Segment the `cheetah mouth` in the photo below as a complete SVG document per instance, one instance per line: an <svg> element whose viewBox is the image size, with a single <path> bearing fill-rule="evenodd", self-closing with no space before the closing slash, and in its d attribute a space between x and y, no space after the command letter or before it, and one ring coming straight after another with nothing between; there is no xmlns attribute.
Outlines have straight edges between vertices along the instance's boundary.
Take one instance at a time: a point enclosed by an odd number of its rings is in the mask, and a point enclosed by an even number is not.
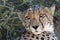
<svg viewBox="0 0 60 40"><path fill-rule="evenodd" d="M36 35L43 33L41 32L31 32Z"/></svg>

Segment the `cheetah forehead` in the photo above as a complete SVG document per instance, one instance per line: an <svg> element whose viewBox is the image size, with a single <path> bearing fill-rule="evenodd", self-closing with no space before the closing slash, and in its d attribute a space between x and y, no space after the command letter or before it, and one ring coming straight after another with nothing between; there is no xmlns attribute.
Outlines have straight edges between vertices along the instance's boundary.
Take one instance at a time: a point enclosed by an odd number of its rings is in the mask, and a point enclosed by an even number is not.
<svg viewBox="0 0 60 40"><path fill-rule="evenodd" d="M45 8L41 7L37 7L36 9L36 7L32 8L33 7L29 8L26 12L27 13L25 14L30 16L36 14L34 15L40 16L42 14L50 15L54 16L52 15L54 12L55 11L52 12L52 9L48 7L43 7Z"/></svg>

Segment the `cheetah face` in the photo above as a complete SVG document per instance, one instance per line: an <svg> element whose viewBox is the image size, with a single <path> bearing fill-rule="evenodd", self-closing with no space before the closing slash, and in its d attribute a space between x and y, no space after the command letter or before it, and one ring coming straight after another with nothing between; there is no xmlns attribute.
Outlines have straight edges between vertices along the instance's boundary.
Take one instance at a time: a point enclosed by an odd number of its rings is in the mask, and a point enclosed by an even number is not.
<svg viewBox="0 0 60 40"><path fill-rule="evenodd" d="M51 6L50 8L46 7L40 9L40 8L36 10L33 10L33 8L29 8L26 12L23 13L23 12L18 13L18 16L27 30L31 32L36 35L39 34L40 34L44 31L54 32L53 31L53 17L55 9L55 5Z"/></svg>

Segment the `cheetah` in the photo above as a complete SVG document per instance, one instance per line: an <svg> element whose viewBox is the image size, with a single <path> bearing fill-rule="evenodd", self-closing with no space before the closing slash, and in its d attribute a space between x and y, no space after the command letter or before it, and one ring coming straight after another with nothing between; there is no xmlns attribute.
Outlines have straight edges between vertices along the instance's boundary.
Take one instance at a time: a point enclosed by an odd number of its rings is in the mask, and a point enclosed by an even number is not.
<svg viewBox="0 0 60 40"><path fill-rule="evenodd" d="M52 7L45 7L35 6L28 9L27 11L23 12L18 12L17 14L19 18L22 22L22 23L26 29L28 31L21 36L21 40L58 40L56 36L55 37L54 28L53 18L55 9L55 5L50 6Z"/></svg>

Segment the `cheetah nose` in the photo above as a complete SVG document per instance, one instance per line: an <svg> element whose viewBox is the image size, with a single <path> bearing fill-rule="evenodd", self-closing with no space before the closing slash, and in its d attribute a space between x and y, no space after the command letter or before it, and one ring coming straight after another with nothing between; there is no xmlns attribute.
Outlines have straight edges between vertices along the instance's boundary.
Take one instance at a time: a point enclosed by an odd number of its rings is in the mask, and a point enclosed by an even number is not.
<svg viewBox="0 0 60 40"><path fill-rule="evenodd" d="M35 29L37 29L39 27L37 26L31 26Z"/></svg>

